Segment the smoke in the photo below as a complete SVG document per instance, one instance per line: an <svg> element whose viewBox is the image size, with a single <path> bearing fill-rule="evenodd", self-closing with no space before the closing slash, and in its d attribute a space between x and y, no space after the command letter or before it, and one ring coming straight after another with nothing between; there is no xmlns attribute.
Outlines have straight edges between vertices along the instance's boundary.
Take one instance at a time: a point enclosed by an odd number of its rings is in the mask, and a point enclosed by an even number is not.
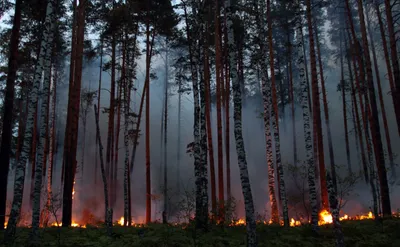
<svg viewBox="0 0 400 247"><path fill-rule="evenodd" d="M166 147L167 157L168 189L172 207L176 207L177 197L178 185L181 192L194 189L194 171L193 158L185 152L187 144L193 141L193 100L191 94L182 96L181 126L178 130L178 95L171 79L168 109L168 143ZM243 133L251 185L256 212L263 214L269 210L267 168L263 119L258 116L263 104L257 99L249 99L243 107ZM76 178L73 212L73 218L79 220L84 210L88 210L101 220L104 214L103 197L103 183L100 176L100 162L98 162L97 179L95 179L95 163L97 147L95 141L95 121L93 107L91 105L87 118L86 146L84 155L84 171L78 167ZM161 219L162 203L162 190L163 154L161 150L161 123L165 75L162 59L155 56L152 67L158 78L150 83L150 135L152 195L156 198L153 202L152 220ZM347 173L341 93L337 91L339 68L330 68L325 71L330 123L336 164L341 165L337 175L344 177ZM131 179L132 185L132 212L135 222L144 221L146 192L145 169L145 118L142 117L141 135ZM64 136L68 98L68 67L58 86L57 126L58 150L56 157L53 184L54 193L61 193L61 171ZM282 160L285 170L287 191L298 191L286 169L289 164L294 164L293 155L293 142L291 106L287 104L284 115L280 117L280 133ZM231 104L230 121L230 148L232 195L237 201L237 216L244 217L244 206L238 167L235 140L233 132L233 117ZM372 204L372 199L369 187L361 179L347 196L348 202L343 211L349 214L355 214L368 211ZM389 86L385 76L385 64L380 60L382 86L384 93L384 99L394 151L396 153L400 144L396 129L396 124ZM123 215L123 176L124 156L123 117L121 117L121 128L119 140L119 150L117 199L114 210L114 221ZM85 63L81 87L96 91L98 87L99 69L99 59ZM305 160L304 133L301 106L295 105L295 120L298 158L300 162ZM133 93L131 107L137 113L144 81L144 60L142 56L138 62L138 76L133 85L138 89ZM352 117L349 112L348 117L351 159L353 170L361 169L355 145ZM110 74L102 71L101 107L109 107ZM100 129L103 146L106 146L108 114L100 112ZM329 168L329 152L323 111L322 118L326 167ZM212 116L214 154L217 154L216 111L213 105ZM23 212L30 212L28 199L30 178L26 177ZM394 212L400 205L400 200L393 185L391 191L392 208ZM79 137L77 161L80 166L82 151L82 130ZM8 200L12 201L12 186L15 172L10 172ZM177 165L177 150L181 149L181 160L179 169ZM348 96L347 101L348 109L352 109ZM181 143L177 144L179 131L181 136ZM295 87L299 87L299 81L295 78ZM384 134L381 122L382 139ZM79 129L83 130L81 120ZM386 150L386 143L383 138L384 147ZM178 184L178 169L180 175ZM218 160L214 157L216 165ZM396 163L400 162L396 157Z"/></svg>

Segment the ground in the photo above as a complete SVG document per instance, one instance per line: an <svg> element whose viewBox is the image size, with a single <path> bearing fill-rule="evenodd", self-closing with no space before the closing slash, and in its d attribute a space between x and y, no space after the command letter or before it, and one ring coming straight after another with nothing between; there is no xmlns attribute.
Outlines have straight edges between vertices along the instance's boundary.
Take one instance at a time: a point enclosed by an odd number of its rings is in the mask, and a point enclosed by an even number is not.
<svg viewBox="0 0 400 247"><path fill-rule="evenodd" d="M216 226L212 227L208 233L202 234L194 234L193 228L189 226L184 229L180 226L167 226L159 224L154 224L147 227L132 227L126 228L118 226L113 228L114 234L112 238L107 237L104 228L100 228L87 226L87 228L71 228L67 229L54 227L42 229L41 246L65 246L82 247L86 246L103 247L122 247L126 246L141 247L188 247L192 246L201 247L225 247L229 246L236 247L245 246L245 226L226 227ZM342 222L343 230L347 247L396 247L400 246L400 219L395 219L377 223L372 220L352 221ZM286 229L280 226L262 225L258 225L259 247L271 246L288 247L333 247L335 244L332 225L321 226L319 237L313 237L310 226L293 227ZM28 246L27 242L29 234L29 228L19 228L14 246ZM0 231L0 244L4 235Z"/></svg>

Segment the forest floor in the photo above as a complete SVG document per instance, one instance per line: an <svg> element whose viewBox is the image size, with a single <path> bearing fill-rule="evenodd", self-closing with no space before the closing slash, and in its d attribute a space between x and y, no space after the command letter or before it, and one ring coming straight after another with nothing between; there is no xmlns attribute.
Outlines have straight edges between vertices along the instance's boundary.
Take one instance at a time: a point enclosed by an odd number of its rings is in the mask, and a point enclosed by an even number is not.
<svg viewBox="0 0 400 247"><path fill-rule="evenodd" d="M212 227L208 233L199 234L195 234L193 229L190 225L184 229L180 226L169 226L158 224L154 224L144 227L132 227L126 228L118 226L113 228L114 236L111 238L106 236L105 229L87 226L86 228L62 228L54 227L41 229L41 246L45 246L82 247L86 246L105 247L123 247L127 246L150 247L225 247L229 246L236 247L245 246L245 226L226 227L216 226ZM345 242L347 247L400 247L400 218L377 223L372 220L352 221L348 221L342 222L343 231L345 236ZM298 247L333 247L335 243L333 230L331 225L327 225L321 226L319 237L313 236L310 226L291 227L288 229L279 226L263 225L258 225L259 247L267 246L288 247L300 246ZM19 228L15 242L12 246L29 246L28 242L29 228ZM0 244L4 235L0 231Z"/></svg>

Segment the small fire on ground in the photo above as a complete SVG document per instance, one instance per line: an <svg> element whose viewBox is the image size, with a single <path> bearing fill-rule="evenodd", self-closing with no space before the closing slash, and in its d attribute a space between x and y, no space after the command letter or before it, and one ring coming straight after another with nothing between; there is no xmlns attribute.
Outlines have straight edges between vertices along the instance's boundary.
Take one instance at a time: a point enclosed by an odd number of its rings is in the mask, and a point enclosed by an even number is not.
<svg viewBox="0 0 400 247"><path fill-rule="evenodd" d="M333 219L331 214L330 212L326 210L322 210L319 214L320 221L319 219L318 224L319 225L333 224ZM338 219L341 221L350 220L357 220L374 219L372 212L368 212L370 213L362 215L357 215L353 217L350 217L346 214ZM307 222L307 220L296 220L292 217L289 222L291 227L301 226L303 224ZM235 221L230 224L230 226L236 226L245 225L246 223L244 219L240 219L236 221ZM272 224L271 220L267 221L260 221L256 223L263 224ZM283 225L283 221L280 221L280 224ZM397 217L397 215L393 214L394 217Z"/></svg>

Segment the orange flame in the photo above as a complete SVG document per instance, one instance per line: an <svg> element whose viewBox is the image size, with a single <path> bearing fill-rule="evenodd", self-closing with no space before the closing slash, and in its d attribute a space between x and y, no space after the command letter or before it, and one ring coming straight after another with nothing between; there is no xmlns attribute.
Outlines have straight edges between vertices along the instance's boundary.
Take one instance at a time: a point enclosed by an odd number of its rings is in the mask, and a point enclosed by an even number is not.
<svg viewBox="0 0 400 247"><path fill-rule="evenodd" d="M318 221L318 225L320 225L331 224L333 221L332 216L328 211L324 209L324 210L321 211L319 215L320 216L320 220Z"/></svg>

